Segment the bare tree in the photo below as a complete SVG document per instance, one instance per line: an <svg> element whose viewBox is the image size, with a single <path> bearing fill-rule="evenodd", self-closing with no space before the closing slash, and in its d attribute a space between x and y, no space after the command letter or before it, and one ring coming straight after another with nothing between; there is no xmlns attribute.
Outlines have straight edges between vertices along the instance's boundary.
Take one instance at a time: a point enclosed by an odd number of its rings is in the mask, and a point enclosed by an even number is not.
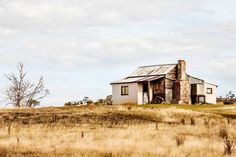
<svg viewBox="0 0 236 157"><path fill-rule="evenodd" d="M5 94L6 99L8 102L8 104L12 104L15 107L23 107L25 108L30 107L34 107L38 105L39 105L41 99L42 99L48 95L49 94L49 90L45 88L44 78L42 77L40 77L39 81L35 84L31 83L31 81L26 78L27 73L25 72L24 71L24 65L23 63L19 63L18 68L18 73L17 75L13 73L6 75L5 73L6 78L10 81L10 85L3 91L4 96Z"/></svg>

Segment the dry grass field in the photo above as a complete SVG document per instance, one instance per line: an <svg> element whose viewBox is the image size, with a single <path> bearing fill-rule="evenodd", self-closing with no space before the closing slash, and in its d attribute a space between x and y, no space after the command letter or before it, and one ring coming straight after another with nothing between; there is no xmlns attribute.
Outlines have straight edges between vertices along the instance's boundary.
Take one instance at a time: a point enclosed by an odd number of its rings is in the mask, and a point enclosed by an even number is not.
<svg viewBox="0 0 236 157"><path fill-rule="evenodd" d="M208 157L213 157L224 156L225 152L224 137L232 141L236 141L236 106L222 106L218 105L214 106L200 105L202 106L172 105L147 105L143 107L135 106L99 106L49 108L33 109L1 110L0 115L1 119L0 124L0 156L44 156L46 157L65 156L112 157L121 157L126 156L141 157L146 156L154 157L158 156L163 157L197 157L201 156ZM232 151L231 156L236 156L236 152Z"/></svg>

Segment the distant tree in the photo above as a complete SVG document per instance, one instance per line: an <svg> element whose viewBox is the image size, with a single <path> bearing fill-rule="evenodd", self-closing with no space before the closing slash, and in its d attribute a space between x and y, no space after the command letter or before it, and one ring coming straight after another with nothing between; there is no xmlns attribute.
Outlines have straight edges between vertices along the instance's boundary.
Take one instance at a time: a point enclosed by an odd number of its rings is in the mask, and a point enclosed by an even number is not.
<svg viewBox="0 0 236 157"><path fill-rule="evenodd" d="M66 106L76 106L83 105L83 101L69 101L71 102L67 102L63 105Z"/></svg>
<svg viewBox="0 0 236 157"><path fill-rule="evenodd" d="M71 106L71 102L67 102L63 105L66 106Z"/></svg>
<svg viewBox="0 0 236 157"><path fill-rule="evenodd" d="M235 93L234 95L232 91L228 91L230 92L227 94L226 93L226 98L232 98L230 99L235 98Z"/></svg>
<svg viewBox="0 0 236 157"><path fill-rule="evenodd" d="M93 104L93 101L87 96L85 96L83 100L83 104L86 105Z"/></svg>
<svg viewBox="0 0 236 157"><path fill-rule="evenodd" d="M93 104L98 105L105 105L105 101L107 100L100 98L102 99L99 99Z"/></svg>
<svg viewBox="0 0 236 157"><path fill-rule="evenodd" d="M90 98L87 102L87 105L90 105L94 103Z"/></svg>
<svg viewBox="0 0 236 157"><path fill-rule="evenodd" d="M104 99L100 99L97 101L101 104L105 104L106 100Z"/></svg>
<svg viewBox="0 0 236 157"><path fill-rule="evenodd" d="M6 78L10 81L10 82L9 86L3 91L3 93L5 96L7 103L7 104L11 104L15 107L19 107L17 108L24 107L22 108L34 107L40 104L40 100L47 96L49 94L49 90L45 88L44 78L42 77L40 77L39 81L35 84L31 83L31 81L26 78L27 73L25 72L24 71L24 65L23 63L19 63L18 68L18 74L14 74L14 73L6 75L5 73Z"/></svg>
<svg viewBox="0 0 236 157"><path fill-rule="evenodd" d="M87 104L87 102L89 99L89 97L85 96L83 99L83 104Z"/></svg>
<svg viewBox="0 0 236 157"><path fill-rule="evenodd" d="M88 98L90 97L87 97L82 100L78 101L70 101L65 103L64 106L77 106L86 105L94 102Z"/></svg>
<svg viewBox="0 0 236 157"><path fill-rule="evenodd" d="M229 91L226 95L226 100L225 98L224 104L227 104L225 105L230 104L234 104L235 102L235 93L234 95L232 91Z"/></svg>

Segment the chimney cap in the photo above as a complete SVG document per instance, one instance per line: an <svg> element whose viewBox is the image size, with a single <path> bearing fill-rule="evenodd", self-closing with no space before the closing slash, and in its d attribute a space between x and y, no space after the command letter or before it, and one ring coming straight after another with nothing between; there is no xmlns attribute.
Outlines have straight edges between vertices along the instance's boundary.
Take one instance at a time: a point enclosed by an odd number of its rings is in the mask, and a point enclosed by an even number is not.
<svg viewBox="0 0 236 157"><path fill-rule="evenodd" d="M177 61L179 62L187 62L185 60L181 59L179 60Z"/></svg>

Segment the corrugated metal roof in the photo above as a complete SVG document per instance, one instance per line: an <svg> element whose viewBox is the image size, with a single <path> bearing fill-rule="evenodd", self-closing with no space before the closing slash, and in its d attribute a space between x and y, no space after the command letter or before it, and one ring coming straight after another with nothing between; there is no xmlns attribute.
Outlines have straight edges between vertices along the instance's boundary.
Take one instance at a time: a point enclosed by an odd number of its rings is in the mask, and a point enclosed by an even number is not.
<svg viewBox="0 0 236 157"><path fill-rule="evenodd" d="M218 85L211 83L206 82L204 83L208 84L218 87Z"/></svg>
<svg viewBox="0 0 236 157"><path fill-rule="evenodd" d="M113 82L110 84L116 84L127 83L131 83L136 82L141 79L146 78L144 77L136 77L132 78L124 78L124 79Z"/></svg>
<svg viewBox="0 0 236 157"><path fill-rule="evenodd" d="M176 64L166 64L162 65L158 65L148 66L144 66L140 67L129 76L130 77L146 76L162 75L164 75L168 73L174 68L176 67Z"/></svg>
<svg viewBox="0 0 236 157"><path fill-rule="evenodd" d="M190 84L204 84L205 83L216 86L217 88L218 86L218 85L206 82L205 81L205 80L195 77L194 77L190 75L188 75L188 79Z"/></svg>
<svg viewBox="0 0 236 157"><path fill-rule="evenodd" d="M203 84L204 82L204 80L200 79L199 78L188 75L188 79L190 84Z"/></svg>
<svg viewBox="0 0 236 157"><path fill-rule="evenodd" d="M157 80L164 77L164 75L160 75L162 76L154 76L144 77L144 78L139 80L138 82L151 81Z"/></svg>
<svg viewBox="0 0 236 157"><path fill-rule="evenodd" d="M130 77L120 80L110 83L112 84L117 84L130 83L139 82L152 81L157 80L164 77L164 75L160 76L153 76L139 77Z"/></svg>

